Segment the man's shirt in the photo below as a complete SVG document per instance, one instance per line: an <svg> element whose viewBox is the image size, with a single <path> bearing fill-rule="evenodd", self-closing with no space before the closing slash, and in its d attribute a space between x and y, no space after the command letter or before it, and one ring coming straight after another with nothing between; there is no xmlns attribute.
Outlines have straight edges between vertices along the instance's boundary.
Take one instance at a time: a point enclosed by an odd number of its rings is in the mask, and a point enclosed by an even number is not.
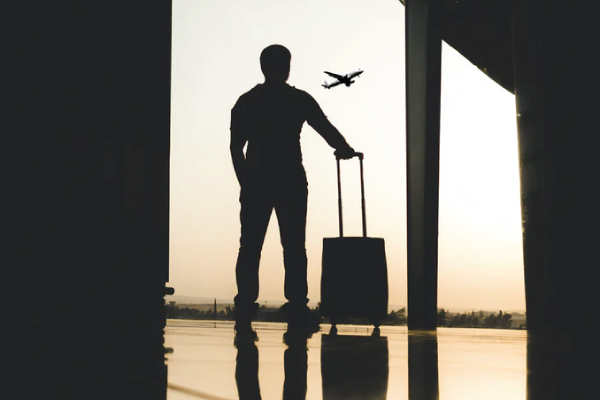
<svg viewBox="0 0 600 400"><path fill-rule="evenodd" d="M306 176L302 162L300 139L301 130L305 120L334 148L339 149L349 146L344 138L328 120L314 98L307 93L286 84L259 84L239 98L232 110L231 117L231 146L241 148L247 143L245 170L250 179L266 179L270 181L303 181L306 185Z"/></svg>

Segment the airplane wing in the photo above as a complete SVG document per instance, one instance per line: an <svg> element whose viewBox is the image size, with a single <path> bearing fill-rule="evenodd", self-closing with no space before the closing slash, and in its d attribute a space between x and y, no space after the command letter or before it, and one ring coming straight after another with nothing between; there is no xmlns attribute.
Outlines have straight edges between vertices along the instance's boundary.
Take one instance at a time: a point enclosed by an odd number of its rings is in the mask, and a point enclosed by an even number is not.
<svg viewBox="0 0 600 400"><path fill-rule="evenodd" d="M330 88L338 85L342 83L339 81L334 81L336 82L328 83L324 82L323 87L328 89Z"/></svg>
<svg viewBox="0 0 600 400"><path fill-rule="evenodd" d="M357 71L352 72L349 76L350 79L359 75L363 72L365 71L359 70Z"/></svg>
<svg viewBox="0 0 600 400"><path fill-rule="evenodd" d="M325 73L337 79L338 80L340 80L344 77L340 75L339 75L326 71L323 72Z"/></svg>

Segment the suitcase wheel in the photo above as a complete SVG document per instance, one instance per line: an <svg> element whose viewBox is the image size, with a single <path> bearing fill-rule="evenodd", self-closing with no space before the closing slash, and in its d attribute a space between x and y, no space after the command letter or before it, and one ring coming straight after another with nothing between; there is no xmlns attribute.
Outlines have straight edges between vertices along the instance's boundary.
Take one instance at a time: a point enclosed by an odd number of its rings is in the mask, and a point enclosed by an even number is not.
<svg viewBox="0 0 600 400"><path fill-rule="evenodd" d="M338 317L336 316L330 316L329 319L332 326L333 329L337 324ZM336 327L336 331L337 333L337 329Z"/></svg>
<svg viewBox="0 0 600 400"><path fill-rule="evenodd" d="M378 330L381 324L381 318L377 317L375 318L371 318L371 321L375 328L376 329Z"/></svg>

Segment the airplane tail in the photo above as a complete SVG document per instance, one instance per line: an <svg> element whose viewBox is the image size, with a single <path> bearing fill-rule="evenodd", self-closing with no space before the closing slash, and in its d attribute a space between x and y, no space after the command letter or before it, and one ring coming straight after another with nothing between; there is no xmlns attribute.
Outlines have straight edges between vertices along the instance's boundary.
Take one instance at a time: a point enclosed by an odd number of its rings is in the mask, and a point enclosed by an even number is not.
<svg viewBox="0 0 600 400"><path fill-rule="evenodd" d="M324 81L324 82L321 86L325 88L328 88L328 85L326 81Z"/></svg>

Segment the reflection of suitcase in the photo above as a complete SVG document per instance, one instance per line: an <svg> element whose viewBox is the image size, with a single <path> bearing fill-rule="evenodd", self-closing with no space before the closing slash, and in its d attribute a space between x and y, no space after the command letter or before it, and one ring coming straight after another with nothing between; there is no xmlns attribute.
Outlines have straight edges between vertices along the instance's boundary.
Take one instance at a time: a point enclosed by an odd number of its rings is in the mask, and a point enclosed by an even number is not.
<svg viewBox="0 0 600 400"><path fill-rule="evenodd" d="M389 354L387 337L338 335L321 334L321 368L323 400L345 400L358 399L383 400L387 398L389 371Z"/></svg>
<svg viewBox="0 0 600 400"><path fill-rule="evenodd" d="M339 225L340 238L323 238L323 245L321 288L321 304L320 309L323 316L328 317L334 327L340 318L349 317L359 317L368 318L377 328L380 324L382 319L387 315L388 299L388 283L384 239L380 238L367 238L366 233L366 222L364 192L363 161L363 153L356 153L360 161L363 237L343 237L342 203L341 198L340 163L339 157L337 161Z"/></svg>

